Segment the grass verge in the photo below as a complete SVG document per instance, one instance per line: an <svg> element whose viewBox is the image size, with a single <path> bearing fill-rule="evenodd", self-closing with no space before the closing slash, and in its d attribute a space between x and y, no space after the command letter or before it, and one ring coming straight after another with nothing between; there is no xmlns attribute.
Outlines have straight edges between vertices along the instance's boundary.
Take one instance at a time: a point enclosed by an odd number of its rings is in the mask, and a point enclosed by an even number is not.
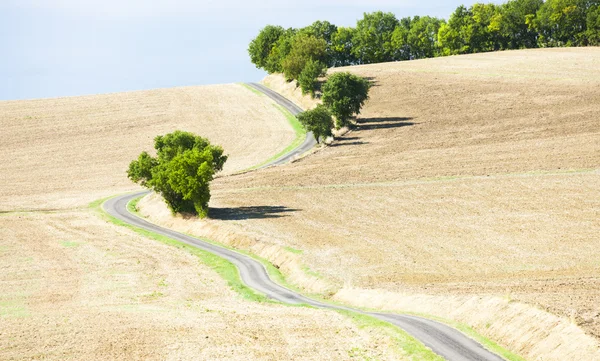
<svg viewBox="0 0 600 361"><path fill-rule="evenodd" d="M261 96L265 96L265 94L259 91L253 87L245 83L237 83L240 85L246 88L251 91L257 95Z"/></svg>
<svg viewBox="0 0 600 361"><path fill-rule="evenodd" d="M249 168L243 172L256 169L277 159L290 152L297 147L302 144L306 137L306 131L302 125L298 120L293 114L283 107L277 104L272 105L281 112L285 117L294 131L296 135L295 140L283 150L270 158L259 164ZM246 84L242 83L239 85L241 85L248 89L254 93L264 96L264 94L256 89Z"/></svg>
<svg viewBox="0 0 600 361"><path fill-rule="evenodd" d="M263 162L248 169L249 170L256 169L277 159L290 152L299 146L303 143L306 137L306 131L302 125L293 114L292 114L286 109L276 104L272 105L284 114L289 123L292 127L296 134L295 140L283 150L272 157Z"/></svg>
<svg viewBox="0 0 600 361"><path fill-rule="evenodd" d="M457 322L434 316L428 314L410 313L414 315L434 320L452 327L460 331L484 346L488 350L499 355L509 361L526 361L524 358L504 348L493 341L480 334L470 326Z"/></svg>
<svg viewBox="0 0 600 361"><path fill-rule="evenodd" d="M229 286L237 293L247 300L258 302L277 303L264 295L256 292L244 284L241 279L237 268L230 262L209 252L204 251L184 243L156 233L130 225L104 212L101 207L103 203L111 197L89 203L89 208L94 210L104 219L116 225L125 227L147 238L155 240L167 245L182 249L198 257L200 261L210 267L226 280ZM136 202L132 207L131 202L127 205L128 210L135 207ZM141 197L136 199L138 202Z"/></svg>
<svg viewBox="0 0 600 361"><path fill-rule="evenodd" d="M346 316L353 320L359 328L376 328L381 330L393 340L399 352L407 356L412 360L417 361L445 361L442 357L433 352L433 351L401 329L400 328L371 316L349 311L339 310L337 312Z"/></svg>

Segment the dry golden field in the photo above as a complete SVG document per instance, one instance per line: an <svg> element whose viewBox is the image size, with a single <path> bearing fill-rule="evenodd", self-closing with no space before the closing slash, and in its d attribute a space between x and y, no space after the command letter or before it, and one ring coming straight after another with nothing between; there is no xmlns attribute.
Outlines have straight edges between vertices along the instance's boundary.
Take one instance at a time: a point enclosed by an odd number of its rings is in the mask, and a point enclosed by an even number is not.
<svg viewBox="0 0 600 361"><path fill-rule="evenodd" d="M525 303L567 318L600 340L600 132L600 48L576 48L515 51L341 68L373 80L371 97L359 119L359 127L332 146L292 164L214 181L212 207L227 208L221 219L210 221L256 238L302 251L301 258L310 270L342 288L378 289L392 292L438 296L491 296ZM244 207L276 211L251 214Z"/></svg>
<svg viewBox="0 0 600 361"><path fill-rule="evenodd" d="M7 360L281 360L345 360L360 356L391 360L405 358L390 336L372 328L363 328L337 313L251 302L234 293L220 276L189 253L140 236L133 232L103 220L86 204L101 197L139 188L124 176L128 163L142 151L151 149L154 136L178 129L198 133L223 146L230 157L225 172L241 170L266 160L286 147L296 137L286 119L266 97L260 97L238 85L223 85L44 100L0 102L0 126L2 133L0 158L0 360Z"/></svg>
<svg viewBox="0 0 600 361"><path fill-rule="evenodd" d="M109 224L91 212L65 210L51 213L17 213L0 215L0 359L5 360L263 360L346 360L355 355L391 360L404 358L390 337L371 328L360 328L351 320L337 313L304 308L262 304L246 301L229 289L225 281L196 257L177 248L146 239L127 229Z"/></svg>
<svg viewBox="0 0 600 361"><path fill-rule="evenodd" d="M222 146L230 157L225 165L224 174L229 173L256 165L286 148L295 139L295 133L281 112L265 97L260 97L239 85L217 85L213 86L188 87L92 96L22 101L0 101L0 127L2 134L0 145L0 211L23 209L62 209L84 205L93 200L137 188L127 178L125 172L130 161L144 150L153 151L153 137L176 130L184 130L199 134Z"/></svg>

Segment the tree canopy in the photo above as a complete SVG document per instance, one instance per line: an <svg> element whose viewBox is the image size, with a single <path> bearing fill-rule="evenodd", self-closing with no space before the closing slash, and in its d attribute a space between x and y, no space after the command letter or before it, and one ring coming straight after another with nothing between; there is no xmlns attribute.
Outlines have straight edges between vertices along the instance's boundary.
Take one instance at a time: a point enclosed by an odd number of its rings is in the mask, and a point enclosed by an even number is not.
<svg viewBox="0 0 600 361"><path fill-rule="evenodd" d="M307 131L311 131L318 143L322 140L325 140L327 137L332 136L333 120L332 116L328 109L320 103L316 108L300 113L297 118Z"/></svg>
<svg viewBox="0 0 600 361"><path fill-rule="evenodd" d="M213 145L206 139L188 132L177 131L163 136L157 136L154 141L157 157L152 157L145 151L141 153L137 160L132 161L127 172L129 178L133 181L153 190L162 196L173 213L192 213L205 218L208 214L208 204L210 197L209 183L213 178L216 172L221 171L227 158L221 147Z"/></svg>
<svg viewBox="0 0 600 361"><path fill-rule="evenodd" d="M266 26L250 44L248 50L252 63L270 73L287 71L288 80L298 79L309 59L322 62L328 67L333 67L403 60L408 60L440 56L501 50L544 47L600 45L600 0L509 0L503 4L487 3L477 3L470 6L460 5L446 20L429 16L404 17L398 20L394 14L379 11L365 14L357 22L355 27L339 27L327 21L319 21L300 29L286 29L272 25Z"/></svg>
<svg viewBox="0 0 600 361"><path fill-rule="evenodd" d="M354 115L360 114L360 110L368 98L368 94L370 85L367 79L358 76L347 72L338 72L329 76L323 87L323 94L322 99L323 103L331 112L336 118L336 128L340 128L344 126L348 126L350 118Z"/></svg>

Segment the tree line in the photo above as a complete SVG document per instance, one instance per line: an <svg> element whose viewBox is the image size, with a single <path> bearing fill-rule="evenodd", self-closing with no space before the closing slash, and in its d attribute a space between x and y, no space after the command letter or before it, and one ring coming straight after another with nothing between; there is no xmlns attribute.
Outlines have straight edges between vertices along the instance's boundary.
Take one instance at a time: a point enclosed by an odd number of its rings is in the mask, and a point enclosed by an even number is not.
<svg viewBox="0 0 600 361"><path fill-rule="evenodd" d="M326 68L353 65L425 58L450 55L527 48L600 45L600 0L511 0L503 4L478 3L468 7L460 5L451 15L448 20L427 16L406 17L399 19L392 13L381 12L365 13L362 19L358 20L355 27L339 27L327 21L317 21L306 27L298 29L267 25L250 44L248 50L252 63L270 73L283 73L288 81L297 80L299 84L308 83L306 88L310 90L315 78L323 74Z"/></svg>

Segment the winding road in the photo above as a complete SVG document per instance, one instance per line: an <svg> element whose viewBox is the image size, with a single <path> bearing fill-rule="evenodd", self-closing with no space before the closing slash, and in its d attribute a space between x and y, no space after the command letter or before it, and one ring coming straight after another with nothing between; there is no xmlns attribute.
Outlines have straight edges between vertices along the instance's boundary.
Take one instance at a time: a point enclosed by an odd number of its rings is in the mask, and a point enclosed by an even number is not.
<svg viewBox="0 0 600 361"><path fill-rule="evenodd" d="M250 257L229 249L177 232L150 223L128 211L127 204L132 200L150 192L145 191L121 196L110 199L103 204L103 209L112 216L129 224L179 241L206 251L210 252L231 262L238 268L241 279L247 286L277 301L289 304L305 304L322 309L341 310L351 311L374 317L397 326L404 330L424 344L436 353L449 361L500 361L504 359L486 349L482 345L455 329L441 323L417 316L371 312L326 303L309 298L278 284L270 279L265 268L261 263ZM303 111L297 106L273 91L258 84L248 84L261 91L294 114ZM287 155L268 164L265 167L284 163L310 149L314 144L310 145L314 139L311 134L307 134L307 141Z"/></svg>

